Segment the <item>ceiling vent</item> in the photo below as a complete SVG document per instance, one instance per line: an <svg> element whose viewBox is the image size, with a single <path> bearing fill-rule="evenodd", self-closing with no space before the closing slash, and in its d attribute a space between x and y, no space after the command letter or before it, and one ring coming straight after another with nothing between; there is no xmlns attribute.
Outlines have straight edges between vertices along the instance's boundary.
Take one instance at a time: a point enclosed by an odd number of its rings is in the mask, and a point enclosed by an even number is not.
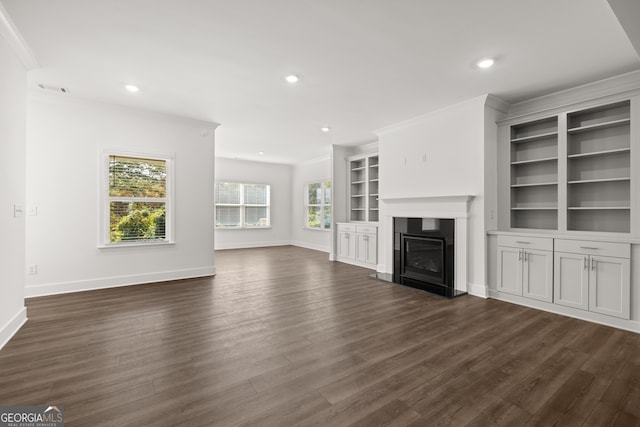
<svg viewBox="0 0 640 427"><path fill-rule="evenodd" d="M38 83L38 87L44 90L59 93L69 94L69 91L67 88L49 85L41 84L43 83Z"/></svg>

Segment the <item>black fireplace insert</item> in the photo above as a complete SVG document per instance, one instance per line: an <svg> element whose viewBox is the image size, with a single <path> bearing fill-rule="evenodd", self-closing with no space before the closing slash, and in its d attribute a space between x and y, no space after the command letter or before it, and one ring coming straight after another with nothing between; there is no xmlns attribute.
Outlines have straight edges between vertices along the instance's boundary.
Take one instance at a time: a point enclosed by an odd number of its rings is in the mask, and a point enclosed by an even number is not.
<svg viewBox="0 0 640 427"><path fill-rule="evenodd" d="M393 282L421 289L450 298L463 293L455 291L454 281L455 261L455 219L427 218L405 218L395 217L394 222L394 259Z"/></svg>

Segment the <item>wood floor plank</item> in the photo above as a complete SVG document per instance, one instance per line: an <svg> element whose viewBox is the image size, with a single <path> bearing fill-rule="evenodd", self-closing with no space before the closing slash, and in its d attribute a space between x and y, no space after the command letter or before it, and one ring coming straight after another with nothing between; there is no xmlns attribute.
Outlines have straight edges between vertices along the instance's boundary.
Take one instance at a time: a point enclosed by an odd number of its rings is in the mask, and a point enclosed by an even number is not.
<svg viewBox="0 0 640 427"><path fill-rule="evenodd" d="M304 426L559 425L640 425L640 335L495 300L465 296L449 300L410 288L369 279L370 270L327 260L326 253L288 246L222 251L216 252L217 276L27 299L28 322L0 352L0 405L64 404L67 426L157 425L212 426Z"/></svg>

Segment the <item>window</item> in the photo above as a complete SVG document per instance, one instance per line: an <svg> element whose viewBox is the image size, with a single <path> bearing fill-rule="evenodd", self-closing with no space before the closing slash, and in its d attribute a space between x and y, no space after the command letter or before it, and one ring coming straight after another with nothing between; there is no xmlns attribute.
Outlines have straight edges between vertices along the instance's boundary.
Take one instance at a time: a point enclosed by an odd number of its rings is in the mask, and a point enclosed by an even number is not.
<svg viewBox="0 0 640 427"><path fill-rule="evenodd" d="M172 159L168 157L146 155L141 156L111 152L103 152L103 158L105 169L105 183L103 191L103 244L108 246L129 243L162 243L171 241L171 217Z"/></svg>
<svg viewBox="0 0 640 427"><path fill-rule="evenodd" d="M322 229L327 230L331 228L331 182L326 181L311 183L305 186L305 227L312 229Z"/></svg>
<svg viewBox="0 0 640 427"><path fill-rule="evenodd" d="M270 185L266 184L250 184L223 182L216 182L216 189L215 199L216 209L216 228L230 228L234 229L245 228L270 228Z"/></svg>

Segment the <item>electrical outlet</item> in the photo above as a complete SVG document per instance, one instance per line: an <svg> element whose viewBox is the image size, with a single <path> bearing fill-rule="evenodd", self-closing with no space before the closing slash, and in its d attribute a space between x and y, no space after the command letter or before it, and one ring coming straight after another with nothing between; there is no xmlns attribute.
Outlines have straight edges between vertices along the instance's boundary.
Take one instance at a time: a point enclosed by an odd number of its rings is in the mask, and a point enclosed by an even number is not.
<svg viewBox="0 0 640 427"><path fill-rule="evenodd" d="M28 274L31 275L36 275L37 273L38 267L37 269L37 264L32 264L28 266Z"/></svg>

